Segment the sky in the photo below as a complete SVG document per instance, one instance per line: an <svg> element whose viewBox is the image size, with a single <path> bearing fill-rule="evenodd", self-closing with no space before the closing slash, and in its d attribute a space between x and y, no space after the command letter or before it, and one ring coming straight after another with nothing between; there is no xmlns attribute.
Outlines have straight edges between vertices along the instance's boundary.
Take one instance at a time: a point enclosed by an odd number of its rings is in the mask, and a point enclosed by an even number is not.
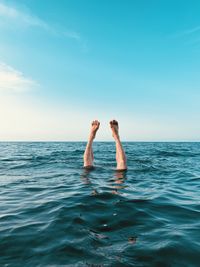
<svg viewBox="0 0 200 267"><path fill-rule="evenodd" d="M196 0L94 0L64 0L60 1L48 0L0 0L0 141L82 141L87 140L91 121L95 119L100 120L101 124L96 141L111 141L112 137L108 122L113 119L119 120L121 140L126 141L200 141L200 1Z"/></svg>

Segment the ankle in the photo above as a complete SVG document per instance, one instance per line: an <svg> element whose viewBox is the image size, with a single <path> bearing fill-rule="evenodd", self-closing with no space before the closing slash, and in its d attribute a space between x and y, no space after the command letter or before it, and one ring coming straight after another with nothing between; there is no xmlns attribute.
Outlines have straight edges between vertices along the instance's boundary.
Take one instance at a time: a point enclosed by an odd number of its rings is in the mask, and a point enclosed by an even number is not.
<svg viewBox="0 0 200 267"><path fill-rule="evenodd" d="M94 138L95 140L95 135L94 134L90 134L88 141L91 142L93 142Z"/></svg>
<svg viewBox="0 0 200 267"><path fill-rule="evenodd" d="M120 139L120 138L118 134L114 134L116 135L113 135L113 139L114 138L116 142L121 140Z"/></svg>

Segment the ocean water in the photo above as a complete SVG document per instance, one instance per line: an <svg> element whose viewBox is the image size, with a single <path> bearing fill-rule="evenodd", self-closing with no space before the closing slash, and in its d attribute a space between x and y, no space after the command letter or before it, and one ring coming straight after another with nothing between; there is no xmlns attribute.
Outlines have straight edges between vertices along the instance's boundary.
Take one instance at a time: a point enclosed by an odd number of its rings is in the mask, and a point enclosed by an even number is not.
<svg viewBox="0 0 200 267"><path fill-rule="evenodd" d="M0 147L0 266L89 266L93 267L108 266L124 267L129 266L143 267L148 266L166 267L171 266L181 267L200 266L200 143L141 143L127 142L123 144L128 160L128 172L115 172L115 145L111 142L94 142L95 170L87 171L82 168L83 163L82 158L86 142L61 142L13 143L1 142Z"/></svg>

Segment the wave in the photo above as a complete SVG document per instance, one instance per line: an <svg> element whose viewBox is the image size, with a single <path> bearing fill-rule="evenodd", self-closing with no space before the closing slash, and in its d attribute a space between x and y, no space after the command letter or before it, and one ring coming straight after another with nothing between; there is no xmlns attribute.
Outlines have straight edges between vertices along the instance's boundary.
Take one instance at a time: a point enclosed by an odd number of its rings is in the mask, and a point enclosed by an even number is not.
<svg viewBox="0 0 200 267"><path fill-rule="evenodd" d="M187 153L183 151L178 151L180 152L176 151L162 150L156 150L155 154L162 157L196 157L200 156L200 153L193 152L189 152L189 150Z"/></svg>

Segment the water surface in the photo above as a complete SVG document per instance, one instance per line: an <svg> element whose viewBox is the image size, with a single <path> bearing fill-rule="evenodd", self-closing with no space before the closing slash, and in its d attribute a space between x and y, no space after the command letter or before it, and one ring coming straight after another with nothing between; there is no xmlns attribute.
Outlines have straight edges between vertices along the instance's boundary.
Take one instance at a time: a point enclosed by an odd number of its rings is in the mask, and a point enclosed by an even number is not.
<svg viewBox="0 0 200 267"><path fill-rule="evenodd" d="M124 143L128 161L128 172L115 172L115 143L109 143L98 142L94 144L94 152L96 168L92 171L87 171L82 168L82 158L85 146L84 142L70 142L10 143L2 142L0 146L0 266L114 266L118 267L133 266L139 267L152 266L178 266L183 267L200 266L200 143Z"/></svg>

